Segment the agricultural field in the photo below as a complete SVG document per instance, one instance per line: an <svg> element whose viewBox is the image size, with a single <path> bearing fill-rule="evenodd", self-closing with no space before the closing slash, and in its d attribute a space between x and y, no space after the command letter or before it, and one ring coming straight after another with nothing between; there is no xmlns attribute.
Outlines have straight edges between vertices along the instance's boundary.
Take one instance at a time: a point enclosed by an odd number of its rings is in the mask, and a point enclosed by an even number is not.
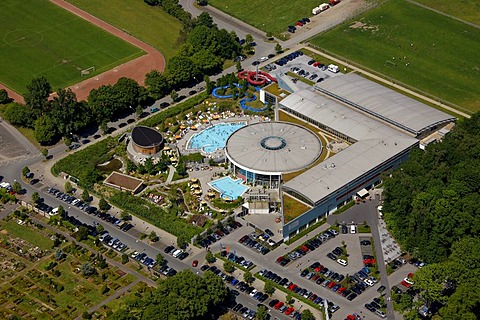
<svg viewBox="0 0 480 320"><path fill-rule="evenodd" d="M55 91L58 87L66 87L96 74L100 73L145 54L142 50L110 34L57 6L46 0L23 1L19 0L5 0L0 3L0 70L0 82L21 94L26 93L26 85L35 76L46 76ZM82 76L81 71L90 68L90 74Z"/></svg>
<svg viewBox="0 0 480 320"><path fill-rule="evenodd" d="M480 91L480 61L477 56L480 51L480 30L450 18L402 0L391 0L353 21L348 22L314 38L311 42L315 45L325 49L349 60L363 65L441 99L457 105L462 109L472 112L480 111Z"/></svg>
<svg viewBox="0 0 480 320"><path fill-rule="evenodd" d="M51 238L55 236L50 230L42 228L32 223L21 223L19 219L10 216L0 223L0 318L7 319L13 316L20 319L72 319L81 316L83 312L105 300L108 296L135 281L135 276L124 273L117 268L107 264L101 265L97 257L90 252L69 242L60 242L59 247L53 248L53 242ZM95 269L92 275L85 275L86 263ZM48 242L48 248L44 248Z"/></svg>
<svg viewBox="0 0 480 320"><path fill-rule="evenodd" d="M209 0L208 3L213 6L226 13L250 24L253 26L266 32L270 32L275 35L286 32L288 25L294 25L296 21L304 17L311 17L313 8L319 5L322 2L311 0L303 0L300 5L297 1L274 0L261 0L253 1L231 0L227 1L221 0Z"/></svg>
<svg viewBox="0 0 480 320"><path fill-rule="evenodd" d="M459 2L447 0L416 0L416 2L453 16L466 21L476 24L480 26L480 2L477 0L463 0Z"/></svg>
<svg viewBox="0 0 480 320"><path fill-rule="evenodd" d="M152 46L162 53L167 61L175 54L178 47L178 40L182 26L181 22L171 16L159 7L153 7L146 5L142 0L98 0L94 1L88 0L66 0L70 3L116 27Z"/></svg>

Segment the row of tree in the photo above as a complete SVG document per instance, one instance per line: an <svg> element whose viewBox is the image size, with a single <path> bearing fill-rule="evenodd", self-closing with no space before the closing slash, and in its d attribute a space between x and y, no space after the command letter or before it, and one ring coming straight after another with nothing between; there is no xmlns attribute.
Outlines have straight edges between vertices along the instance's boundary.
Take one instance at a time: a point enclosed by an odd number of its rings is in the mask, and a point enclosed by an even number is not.
<svg viewBox="0 0 480 320"><path fill-rule="evenodd" d="M14 125L34 129L35 138L41 145L49 145L57 142L60 137L68 137L92 125L97 125L105 127L107 122L133 111L146 100L146 89L140 86L135 80L127 78L120 78L115 85L107 85L91 91L88 103L84 101L78 101L74 92L69 89L58 89L53 99L49 98L53 91L51 85L45 77L41 76L33 79L27 86L27 92L24 97L26 105L15 103L8 104L4 112L4 118Z"/></svg>
<svg viewBox="0 0 480 320"><path fill-rule="evenodd" d="M476 113L469 119L460 120L454 130L445 136L442 142L429 145L425 152L418 150L413 151L410 158L385 181L384 204L384 218L389 228L402 246L416 257L432 263L415 274L415 288L420 289L420 293L429 307L434 305L444 319L475 319L475 315L480 314L480 293L479 289L480 263L480 146L478 142L480 138L480 113ZM409 319L414 319L416 312L411 311Z"/></svg>

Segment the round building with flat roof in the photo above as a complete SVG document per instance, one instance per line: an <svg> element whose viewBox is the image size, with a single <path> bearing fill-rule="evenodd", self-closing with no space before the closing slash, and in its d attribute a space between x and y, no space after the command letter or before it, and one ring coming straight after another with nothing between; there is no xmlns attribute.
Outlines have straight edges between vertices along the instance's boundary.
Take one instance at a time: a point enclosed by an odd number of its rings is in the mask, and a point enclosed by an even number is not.
<svg viewBox="0 0 480 320"><path fill-rule="evenodd" d="M228 138L225 148L225 154L233 173L246 182L255 185L264 185L273 188L279 188L282 174L294 172L307 168L318 159L322 151L322 145L320 139L310 130L295 124L284 122L262 122L246 126L236 131Z"/></svg>
<svg viewBox="0 0 480 320"><path fill-rule="evenodd" d="M155 154L160 151L163 147L164 141L163 137L160 132L154 129L148 127L142 126L137 126L132 130L131 135L132 146L134 151L141 154L146 155L151 155Z"/></svg>

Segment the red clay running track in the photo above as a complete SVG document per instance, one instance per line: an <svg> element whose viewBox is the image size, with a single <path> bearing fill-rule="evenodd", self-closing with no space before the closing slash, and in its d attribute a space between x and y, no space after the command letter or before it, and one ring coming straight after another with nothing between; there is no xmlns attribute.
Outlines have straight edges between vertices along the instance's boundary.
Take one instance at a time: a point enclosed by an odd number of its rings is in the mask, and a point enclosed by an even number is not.
<svg viewBox="0 0 480 320"><path fill-rule="evenodd" d="M155 69L161 71L165 69L165 60L162 54L154 48L119 29L103 21L63 0L49 0L53 3L84 19L131 44L148 53L136 59L123 64L103 73L76 84L70 87L79 100L86 100L91 90L102 85L111 84L115 83L120 77L128 77L134 79L140 84L144 85L145 74ZM9 93L10 97L19 102L23 102L23 97L17 93L0 84L0 88L5 88Z"/></svg>

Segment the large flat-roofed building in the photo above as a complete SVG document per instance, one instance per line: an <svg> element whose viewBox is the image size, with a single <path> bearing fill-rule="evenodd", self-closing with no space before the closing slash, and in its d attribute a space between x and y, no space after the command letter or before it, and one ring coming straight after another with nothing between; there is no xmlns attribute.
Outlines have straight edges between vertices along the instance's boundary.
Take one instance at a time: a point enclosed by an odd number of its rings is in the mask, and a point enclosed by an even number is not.
<svg viewBox="0 0 480 320"><path fill-rule="evenodd" d="M322 145L318 137L311 131L298 125L285 122L260 122L243 127L234 132L226 141L225 154L233 174L252 185L261 185L273 188L279 188L282 174L299 171L307 167L316 161L322 152Z"/></svg>
<svg viewBox="0 0 480 320"><path fill-rule="evenodd" d="M365 188L369 189L379 182L381 173L394 168L407 159L411 150L419 145L419 138L457 119L449 115L354 74L348 74L328 79L316 85L313 90L303 89L295 91L279 102L279 107L286 112L297 117L350 143L351 145L282 185L281 192L305 204L310 209L294 219L283 224L283 236L285 240L331 213L350 200L361 190Z"/></svg>

